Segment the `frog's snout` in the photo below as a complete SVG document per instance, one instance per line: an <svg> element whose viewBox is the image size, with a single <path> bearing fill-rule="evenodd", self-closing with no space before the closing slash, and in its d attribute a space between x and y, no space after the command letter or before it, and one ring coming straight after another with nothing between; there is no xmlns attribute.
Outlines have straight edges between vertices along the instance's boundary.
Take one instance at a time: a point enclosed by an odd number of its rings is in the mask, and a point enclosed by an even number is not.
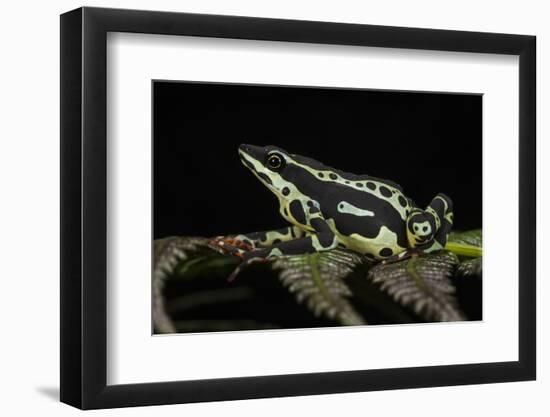
<svg viewBox="0 0 550 417"><path fill-rule="evenodd" d="M240 158L242 162L250 168L254 170L252 166L253 162L251 161L256 161L262 164L265 155L265 151L263 147L256 146L248 144L241 144L238 149Z"/></svg>
<svg viewBox="0 0 550 417"><path fill-rule="evenodd" d="M253 161L259 159L253 154L255 153L252 145L245 144L241 144L238 149L239 157L242 163L249 169L254 172L256 171Z"/></svg>
<svg viewBox="0 0 550 417"><path fill-rule="evenodd" d="M263 160L264 152L264 148L259 146L256 146L248 144L242 144L240 145L239 146L239 152L242 156L242 152L243 153L257 160Z"/></svg>
<svg viewBox="0 0 550 417"><path fill-rule="evenodd" d="M251 146L253 145L244 144L240 144L238 149L243 152L248 153L251 151Z"/></svg>

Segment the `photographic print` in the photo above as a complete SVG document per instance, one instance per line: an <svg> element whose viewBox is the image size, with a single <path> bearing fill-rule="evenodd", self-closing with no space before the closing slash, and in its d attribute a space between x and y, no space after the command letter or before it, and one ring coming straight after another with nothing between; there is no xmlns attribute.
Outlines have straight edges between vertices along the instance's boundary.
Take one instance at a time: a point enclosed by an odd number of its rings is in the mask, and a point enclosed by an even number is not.
<svg viewBox="0 0 550 417"><path fill-rule="evenodd" d="M478 94L215 83L157 80L152 82L153 118L153 253L152 294L153 330L154 334L309 328L356 325L380 325L482 320L482 96Z"/></svg>
<svg viewBox="0 0 550 417"><path fill-rule="evenodd" d="M61 139L60 401L82 409L106 408L524 381L536 379L536 37L527 35L234 16L83 7L61 15Z"/></svg>

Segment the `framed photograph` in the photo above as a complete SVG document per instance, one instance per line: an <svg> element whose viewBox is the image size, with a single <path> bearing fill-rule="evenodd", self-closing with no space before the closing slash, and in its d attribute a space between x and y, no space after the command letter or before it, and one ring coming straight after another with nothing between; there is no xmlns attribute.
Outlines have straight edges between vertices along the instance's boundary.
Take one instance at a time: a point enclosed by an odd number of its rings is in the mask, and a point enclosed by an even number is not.
<svg viewBox="0 0 550 417"><path fill-rule="evenodd" d="M84 7L61 15L61 401L85 409L531 380L536 376L535 257L536 240L535 145L535 36L224 16L93 8Z"/></svg>

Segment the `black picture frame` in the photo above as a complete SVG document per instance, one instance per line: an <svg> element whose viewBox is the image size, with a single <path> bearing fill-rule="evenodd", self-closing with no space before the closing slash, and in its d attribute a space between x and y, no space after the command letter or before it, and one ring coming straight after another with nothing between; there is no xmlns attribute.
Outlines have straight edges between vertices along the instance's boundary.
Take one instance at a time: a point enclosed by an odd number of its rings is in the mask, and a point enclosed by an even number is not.
<svg viewBox="0 0 550 417"><path fill-rule="evenodd" d="M536 38L531 36L289 20L84 7L61 15L61 350L61 401L79 408L87 409L318 394L533 380L536 376L536 253L536 147L535 143L536 73ZM108 32L122 32L278 41L515 55L519 58L519 361L505 362L265 376L118 385L107 385L106 300L107 187L106 42Z"/></svg>

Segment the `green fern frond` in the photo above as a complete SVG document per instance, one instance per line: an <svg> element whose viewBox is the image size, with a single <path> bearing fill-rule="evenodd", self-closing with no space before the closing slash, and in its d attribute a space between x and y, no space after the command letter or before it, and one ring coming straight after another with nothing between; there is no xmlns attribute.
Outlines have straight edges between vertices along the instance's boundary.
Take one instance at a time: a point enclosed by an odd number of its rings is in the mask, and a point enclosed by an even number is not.
<svg viewBox="0 0 550 417"><path fill-rule="evenodd" d="M153 250L154 255L152 279L152 315L154 328L159 333L172 333L177 331L176 327L167 312L165 298L163 293L166 281L171 277L178 275L185 276L185 271L191 266L198 263L205 258L205 254L211 256L220 256L208 246L209 239L203 238L177 237L169 237L167 238L155 240ZM178 273L178 268L183 268L183 273Z"/></svg>
<svg viewBox="0 0 550 417"><path fill-rule="evenodd" d="M459 256L472 257L474 258L482 256L482 228L464 232L451 232L448 238L445 248L446 250L450 251Z"/></svg>
<svg viewBox="0 0 550 417"><path fill-rule="evenodd" d="M454 231L450 233L448 238L448 242L459 243L477 247L482 248L482 229L474 229L467 231Z"/></svg>
<svg viewBox="0 0 550 417"><path fill-rule="evenodd" d="M482 258L476 258L474 259L469 259L462 262L458 266L456 274L459 276L468 277L476 276L477 277L482 277Z"/></svg>
<svg viewBox="0 0 550 417"><path fill-rule="evenodd" d="M418 315L428 321L456 321L465 320L464 314L460 310L454 294L456 290L450 279L458 262L458 258L452 252L442 251L438 253L420 256L415 256L398 262L386 264L378 264L370 270L369 277L373 282L379 284L381 289L386 292L398 303L413 310Z"/></svg>
<svg viewBox="0 0 550 417"><path fill-rule="evenodd" d="M317 316L323 315L331 319L339 321L343 325L362 325L367 323L357 312L347 299L353 295L343 279L365 260L361 256L353 252L341 249L335 249L330 251L278 258L273 264L273 268L279 271L279 278L285 287L291 292L295 294L298 302L302 302Z"/></svg>

